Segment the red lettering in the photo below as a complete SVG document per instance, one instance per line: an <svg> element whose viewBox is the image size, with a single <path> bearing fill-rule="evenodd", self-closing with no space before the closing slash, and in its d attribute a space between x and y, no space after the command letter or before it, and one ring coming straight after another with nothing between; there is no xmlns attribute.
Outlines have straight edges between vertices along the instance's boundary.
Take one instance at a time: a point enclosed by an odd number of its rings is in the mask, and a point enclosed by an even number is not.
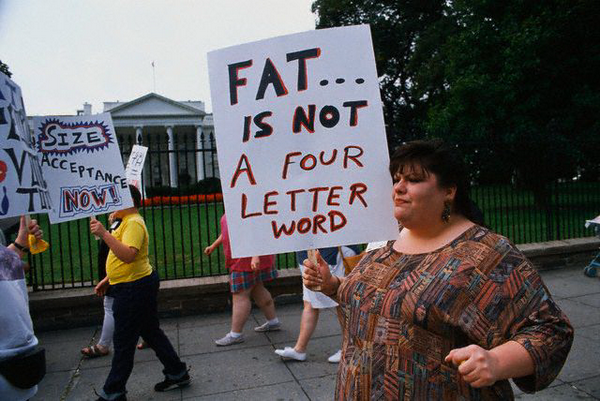
<svg viewBox="0 0 600 401"><path fill-rule="evenodd" d="M248 214L246 213L247 203L247 197L245 193L242 193L241 202L241 215L242 219L259 216L263 214L259 212L256 212Z"/></svg>
<svg viewBox="0 0 600 401"><path fill-rule="evenodd" d="M311 230L312 223L311 225L311 219L306 217L301 219L300 219L297 224L297 230L300 234L304 234Z"/></svg>
<svg viewBox="0 0 600 401"><path fill-rule="evenodd" d="M275 206L277 205L277 201L271 201L268 199L272 196L277 195L280 193L276 191L272 191L267 193L264 195L264 206L263 208L264 214L278 214L278 210L269 210L267 209L271 206Z"/></svg>
<svg viewBox="0 0 600 401"><path fill-rule="evenodd" d="M344 157L343 164L344 168L348 168L348 160L351 160L355 162L359 167L363 167L363 164L357 159L364 154L362 147L350 145L346 147L344 149ZM355 155L350 155L349 153L350 149L355 149L359 151L359 153Z"/></svg>
<svg viewBox="0 0 600 401"><path fill-rule="evenodd" d="M333 232L338 230L342 228L347 224L347 220L344 215L340 212L334 210L330 210L328 214L330 218L330 232ZM341 219L339 223L337 225L335 222L335 218L337 217Z"/></svg>
<svg viewBox="0 0 600 401"><path fill-rule="evenodd" d="M299 193L305 192L305 190L303 189L299 189L297 190L291 190L285 193L289 195L290 195L291 203L290 207L291 211L296 211L296 194Z"/></svg>
<svg viewBox="0 0 600 401"><path fill-rule="evenodd" d="M282 179L287 179L288 165L294 163L290 161L290 160L292 156L300 156L301 154L301 152L291 152L286 155L284 166L283 168Z"/></svg>
<svg viewBox="0 0 600 401"><path fill-rule="evenodd" d="M277 221L271 221L273 232L275 239L277 239L283 234L290 236L294 233L296 225L296 221L292 221L289 227L289 228L284 224L282 224L278 229L277 225Z"/></svg>
<svg viewBox="0 0 600 401"><path fill-rule="evenodd" d="M233 177L231 181L230 188L234 188L238 178L244 171L248 175L248 179L251 185L256 185L256 181L253 174L250 164L246 155L242 154L239 161L235 172ZM244 163L246 167L242 169L242 163Z"/></svg>
<svg viewBox="0 0 600 401"><path fill-rule="evenodd" d="M322 225L327 219L324 215L318 214L314 216L313 223L313 234L317 234L318 229L319 229L324 233L326 234L327 232L322 226Z"/></svg>
<svg viewBox="0 0 600 401"><path fill-rule="evenodd" d="M307 191L313 193L312 211L316 213L318 206L318 196L319 192L326 191L330 188L328 187L314 187L316 188L311 188Z"/></svg>
<svg viewBox="0 0 600 401"><path fill-rule="evenodd" d="M335 193L335 191L339 191L343 189L343 187L341 186L334 186L330 188L329 194L327 200L327 205L330 206L340 206L339 202L334 203L334 199L338 199L340 196L339 194Z"/></svg>
<svg viewBox="0 0 600 401"><path fill-rule="evenodd" d="M349 204L352 205L356 197L357 198L358 198L364 206L364 207L368 207L368 206L365 200L362 195L363 194L367 191L367 186L363 183L355 183L350 186L351 193L350 196L349 200Z"/></svg>

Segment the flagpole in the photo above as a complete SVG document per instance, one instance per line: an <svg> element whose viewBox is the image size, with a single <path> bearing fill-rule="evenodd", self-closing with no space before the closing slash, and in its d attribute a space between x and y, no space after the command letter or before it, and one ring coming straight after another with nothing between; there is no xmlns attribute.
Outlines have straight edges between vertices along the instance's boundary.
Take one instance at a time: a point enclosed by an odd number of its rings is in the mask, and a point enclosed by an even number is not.
<svg viewBox="0 0 600 401"><path fill-rule="evenodd" d="M153 75L153 92L156 93L156 87L155 70L155 64L153 60L151 64L152 65Z"/></svg>

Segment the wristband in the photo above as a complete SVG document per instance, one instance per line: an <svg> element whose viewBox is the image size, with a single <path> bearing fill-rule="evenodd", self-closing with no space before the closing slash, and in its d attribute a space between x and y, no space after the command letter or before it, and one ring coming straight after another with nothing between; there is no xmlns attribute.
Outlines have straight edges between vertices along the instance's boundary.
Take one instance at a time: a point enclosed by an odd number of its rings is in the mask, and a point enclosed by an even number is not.
<svg viewBox="0 0 600 401"><path fill-rule="evenodd" d="M13 244L18 250L24 253L29 253L29 248L26 247L20 244L15 241Z"/></svg>

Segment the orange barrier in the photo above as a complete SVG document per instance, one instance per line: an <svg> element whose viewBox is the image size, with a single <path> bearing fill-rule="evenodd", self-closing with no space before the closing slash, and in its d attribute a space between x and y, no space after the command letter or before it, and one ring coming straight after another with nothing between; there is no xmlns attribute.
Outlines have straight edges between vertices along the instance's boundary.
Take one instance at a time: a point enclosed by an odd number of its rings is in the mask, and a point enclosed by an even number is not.
<svg viewBox="0 0 600 401"><path fill-rule="evenodd" d="M144 206L177 205L195 204L199 203L214 202L218 202L222 201L223 197L221 193L214 194L206 194L179 196L157 196L149 198L146 198L142 200Z"/></svg>

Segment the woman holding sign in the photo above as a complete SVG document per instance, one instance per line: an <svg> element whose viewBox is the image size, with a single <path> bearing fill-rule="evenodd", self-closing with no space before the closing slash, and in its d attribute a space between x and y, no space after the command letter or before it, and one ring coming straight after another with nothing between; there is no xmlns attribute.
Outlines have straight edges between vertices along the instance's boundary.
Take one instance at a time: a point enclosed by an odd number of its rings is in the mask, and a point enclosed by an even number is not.
<svg viewBox="0 0 600 401"><path fill-rule="evenodd" d="M344 341L336 388L336 400L381 398L392 399L513 399L510 378L525 392L535 392L548 386L558 374L565 361L573 340L573 330L567 318L552 299L536 270L520 251L505 238L487 229L474 216L465 168L455 151L436 141L416 141L401 146L392 157L390 170L393 180L394 213L401 226L399 237L382 248L369 252L346 279L331 276L326 264L320 259L317 267L305 259L304 284L311 289L321 285L321 291L339 302L343 312L344 324Z"/></svg>

